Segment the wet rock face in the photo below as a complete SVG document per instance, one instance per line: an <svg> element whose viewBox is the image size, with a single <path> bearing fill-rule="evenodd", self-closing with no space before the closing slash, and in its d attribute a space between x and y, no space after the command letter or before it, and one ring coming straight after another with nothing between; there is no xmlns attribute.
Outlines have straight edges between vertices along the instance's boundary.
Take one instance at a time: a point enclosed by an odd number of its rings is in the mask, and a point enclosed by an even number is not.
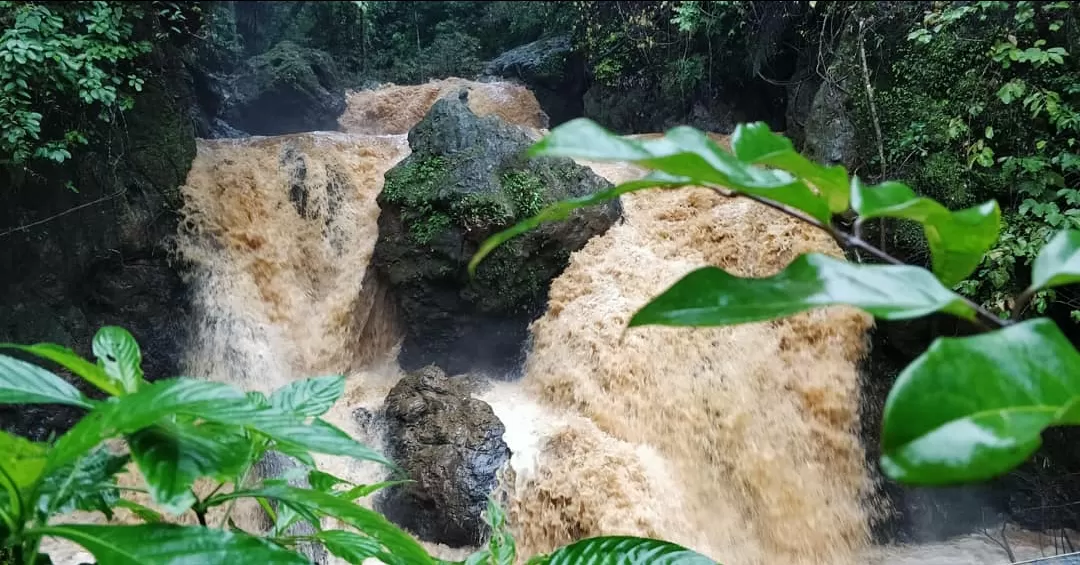
<svg viewBox="0 0 1080 565"><path fill-rule="evenodd" d="M510 451L503 439L504 427L488 404L470 397L460 381L450 379L438 367L430 366L405 377L392 389L384 402L387 453L415 482L387 489L377 503L378 509L394 522L416 533L420 538L457 547L477 544L486 530L481 515L489 495L497 485L496 473L509 459Z"/></svg>
<svg viewBox="0 0 1080 565"><path fill-rule="evenodd" d="M588 86L585 61L581 55L573 51L571 38L567 36L555 36L519 46L503 53L488 63L483 75L521 81L532 90L545 113L549 116L552 127L583 115L584 109L583 96Z"/></svg>
<svg viewBox="0 0 1080 565"><path fill-rule="evenodd" d="M566 267L570 253L581 248L592 236L604 233L622 212L618 201L577 210L565 221L547 223L504 244L481 263L474 279L470 279L465 266L487 237L535 214L549 203L602 190L611 185L588 169L566 159L528 160L523 153L533 142L527 131L493 116L477 117L459 97L447 97L437 102L421 122L409 132L412 154L386 174L386 182L378 201L382 209L372 264L394 293L406 334L399 361L407 371L433 363L454 374L474 371L509 372L519 362L529 323L542 312L550 282Z"/></svg>
<svg viewBox="0 0 1080 565"><path fill-rule="evenodd" d="M222 102L222 114L231 131L221 131L226 136L241 135L236 129L255 135L274 135L322 130L329 131L337 129L337 119L345 108L344 88L339 84L336 66L331 58L324 52L283 41L267 52L249 59L232 79L229 97Z"/></svg>

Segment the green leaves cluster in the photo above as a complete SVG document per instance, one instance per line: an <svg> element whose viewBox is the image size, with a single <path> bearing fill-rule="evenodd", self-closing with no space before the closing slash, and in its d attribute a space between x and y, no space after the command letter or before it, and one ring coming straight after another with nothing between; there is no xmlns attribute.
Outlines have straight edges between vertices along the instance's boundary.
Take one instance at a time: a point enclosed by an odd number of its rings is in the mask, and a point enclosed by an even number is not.
<svg viewBox="0 0 1080 565"><path fill-rule="evenodd" d="M884 411L881 466L889 477L910 483L939 484L988 479L1017 466L1039 446L1041 431L1050 426L1080 424L1080 356L1051 320L1039 319L1018 323L996 317L949 288L971 274L998 239L1000 212L996 202L990 201L955 212L895 181L868 187L841 168L815 165L795 152L790 143L761 124L739 125L733 135L729 153L692 128L675 128L659 139L641 141L615 136L589 120L579 119L558 127L531 148L532 155L633 162L653 171L650 175L603 192L554 205L486 241L470 263L471 270L498 244L544 221L563 219L575 208L601 202L635 190L696 185L750 197L827 231L843 247L862 250L893 264L855 264L818 254L803 255L772 277L744 279L712 266L695 270L637 311L628 325L719 326L766 320L835 304L852 305L885 320L905 319L941 312L983 324L988 333L972 337L939 339L901 374L889 396ZM832 218L849 207L860 219L887 217L917 223L924 231L932 253L933 272L903 264L834 224ZM1080 231L1060 231L1035 258L1031 285L1016 300L1022 303L1041 291L1080 281Z"/></svg>
<svg viewBox="0 0 1080 565"><path fill-rule="evenodd" d="M376 484L356 484L315 469L311 452L339 455L380 463L395 471L393 463L321 418L344 392L344 377L328 376L292 382L269 395L243 393L221 383L188 378L146 381L141 367L142 353L134 338L121 327L103 327L93 339L94 363L61 346L50 344L0 346L59 365L108 395L103 401L89 398L73 385L46 369L0 353L0 404L63 404L87 410L86 415L71 429L51 443L38 443L0 431L0 554L13 556L13 563L36 565L49 560L38 554L42 537L62 537L83 546L101 563L152 565L179 563L309 563L297 550L300 544L317 543L347 562L359 564L372 557L388 565L438 564L412 536L356 501L402 480L396 478ZM535 559L535 563L652 563L651 556L680 553L704 558L680 547L651 540L595 538ZM487 515L493 531L489 545L462 563L512 565L516 550L501 509L491 502ZM165 524L163 513L123 498L116 478L131 462L139 469L155 507L170 515L194 512L201 526ZM239 530L229 517L234 501L242 498L255 499L267 513L273 526L263 537ZM146 523L140 525L50 524L52 517L75 510L99 511L111 520L115 508L126 508ZM254 465L273 450L301 463L280 477L251 477ZM218 485L201 499L193 487L198 479L211 479ZM224 506L225 514L217 528L207 525L208 510ZM325 517L335 518L343 529L323 529ZM117 451L105 441L121 439L127 450ZM311 526L303 536L293 527L301 522ZM303 479L307 486L296 486L295 479Z"/></svg>

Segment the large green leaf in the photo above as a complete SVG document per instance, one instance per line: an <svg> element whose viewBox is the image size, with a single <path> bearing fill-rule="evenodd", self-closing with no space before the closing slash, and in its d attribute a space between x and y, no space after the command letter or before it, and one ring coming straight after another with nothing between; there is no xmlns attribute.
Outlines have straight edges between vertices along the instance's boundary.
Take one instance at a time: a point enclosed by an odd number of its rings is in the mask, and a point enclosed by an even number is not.
<svg viewBox="0 0 1080 565"><path fill-rule="evenodd" d="M419 543L380 514L329 493L281 484L272 484L257 489L240 491L216 496L211 499L211 504L218 504L236 498L248 497L269 499L304 507L316 512L336 518L380 542L388 555L394 556L394 562L387 565L420 565L433 562L430 557Z"/></svg>
<svg viewBox="0 0 1080 565"><path fill-rule="evenodd" d="M959 296L945 288L926 270L911 266L859 265L819 254L807 254L799 257L775 276L764 278L740 278L715 267L706 267L691 272L632 316L629 326L651 325L702 326L730 325L782 317L813 308L839 304L855 305L880 318L892 320L912 318L939 311L970 319L975 311Z"/></svg>
<svg viewBox="0 0 1080 565"><path fill-rule="evenodd" d="M112 516L111 508L121 498L116 483L116 475L124 470L129 459L128 455L116 455L103 445L73 463L51 472L47 475L38 488L38 509L43 517L58 513L67 513L75 510L100 511L108 517Z"/></svg>
<svg viewBox="0 0 1080 565"><path fill-rule="evenodd" d="M848 209L850 185L846 171L842 166L821 166L807 159L797 152L790 140L783 136L770 131L767 125L761 122L738 125L732 137L732 148L737 158L743 162L767 165L781 169L808 181L819 190L826 199L830 210L834 213L842 212Z"/></svg>
<svg viewBox="0 0 1080 565"><path fill-rule="evenodd" d="M344 392L344 376L327 376L301 380L292 382L274 391L269 400L271 405L287 412L301 416L320 416L330 409L333 405Z"/></svg>
<svg viewBox="0 0 1080 565"><path fill-rule="evenodd" d="M652 188L675 188L690 184L689 178L677 177L660 172L654 172L643 178L626 182L609 189L584 196L559 201L547 207L534 216L491 236L484 241L469 263L468 270L470 276L474 276L481 261L501 244L542 224L548 222L565 220L576 209L609 201L627 193Z"/></svg>
<svg viewBox="0 0 1080 565"><path fill-rule="evenodd" d="M1040 251L1034 262L1032 272L1032 282L1029 288L1032 291L1080 282L1080 231L1074 230L1064 230L1056 234Z"/></svg>
<svg viewBox="0 0 1080 565"><path fill-rule="evenodd" d="M151 524L128 526L66 524L38 528L29 532L32 534L65 538L79 544L90 552L99 563L114 565L182 565L224 563L231 565L307 565L309 561L296 553L254 536L219 529L161 524Z"/></svg>
<svg viewBox="0 0 1080 565"><path fill-rule="evenodd" d="M118 395L124 392L122 384L108 375L103 368L88 361L68 348L59 345L48 343L40 343L29 346L25 346L13 344L0 344L0 347L15 348L52 361L66 368L101 390L111 395Z"/></svg>
<svg viewBox="0 0 1080 565"><path fill-rule="evenodd" d="M763 197L801 210L827 225L831 219L829 203L800 180L785 171L770 169L743 162L717 145L702 132L691 127L678 127L668 131L663 138L648 140L636 140L619 137L586 118L578 118L557 127L530 149L530 155L569 157L598 160L631 162L678 177L685 177L695 184L719 186L743 193Z"/></svg>
<svg viewBox="0 0 1080 565"><path fill-rule="evenodd" d="M156 503L172 514L181 514L197 501L191 489L196 479L204 475L224 482L241 473L251 453L251 444L240 428L209 423L197 424L185 421L170 421L166 419L151 427L138 431L127 438L131 453L143 476Z"/></svg>
<svg viewBox="0 0 1080 565"><path fill-rule="evenodd" d="M135 391L143 384L142 357L139 345L131 334L123 328L115 326L105 326L100 329L95 336L92 343L92 351L108 375L120 383L125 391L130 393Z"/></svg>
<svg viewBox="0 0 1080 565"><path fill-rule="evenodd" d="M942 484L984 480L999 475L1025 460L1040 445L1040 433L1045 427L1059 423L1080 423L1070 409L1080 394L1080 355L1051 320L1043 318L1020 323L989 333L963 338L941 338L902 372L889 395L884 409L882 439L882 468L892 479L915 484Z"/></svg>
<svg viewBox="0 0 1080 565"><path fill-rule="evenodd" d="M24 491L36 483L43 473L47 457L47 446L26 439L0 430L0 470L5 477L12 482L14 487L20 491ZM0 481L6 480L0 477Z"/></svg>
<svg viewBox="0 0 1080 565"><path fill-rule="evenodd" d="M100 405L60 438L51 454L49 466L54 468L69 462L85 453L104 439L133 433L153 425L166 415L181 414L220 423L241 426L264 435L287 447L374 461L390 465L389 461L379 453L357 442L340 429L318 419L309 424L292 415L273 408L261 408L252 404L246 395L223 383L186 378L160 380L126 396L113 398Z"/></svg>
<svg viewBox="0 0 1080 565"><path fill-rule="evenodd" d="M528 565L578 565L586 563L590 565L716 565L716 562L703 555L672 543L652 539L624 536L590 538L582 540L556 550L552 554L531 558Z"/></svg>
<svg viewBox="0 0 1080 565"><path fill-rule="evenodd" d="M4 355L0 355L0 404L64 404L90 409L91 404L78 389L51 372L35 365Z"/></svg>
<svg viewBox="0 0 1080 565"><path fill-rule="evenodd" d="M931 199L917 196L908 186L897 182L887 182L874 186L865 186L856 178L852 186L852 207L862 218L889 217L916 221L922 225L931 253L933 271L944 284L951 286L961 282L977 268L986 253L997 240L1000 226L1000 209L995 201L989 201L977 206L953 212Z"/></svg>
<svg viewBox="0 0 1080 565"><path fill-rule="evenodd" d="M329 552L351 564L362 565L366 559L382 556L386 553L380 542L373 538L355 533L341 530L321 531L315 536L326 548Z"/></svg>

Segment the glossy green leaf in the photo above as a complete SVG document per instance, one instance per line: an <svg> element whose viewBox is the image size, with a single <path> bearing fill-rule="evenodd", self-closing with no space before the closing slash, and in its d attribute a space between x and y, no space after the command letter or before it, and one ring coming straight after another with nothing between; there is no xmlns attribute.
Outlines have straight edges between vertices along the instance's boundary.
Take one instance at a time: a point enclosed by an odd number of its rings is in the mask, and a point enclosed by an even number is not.
<svg viewBox="0 0 1080 565"><path fill-rule="evenodd" d="M47 475L38 488L38 509L44 517L56 513L66 513L76 510L99 511L111 518L111 507L121 498L116 483L116 475L124 470L129 460L128 455L116 455L103 445L73 463L51 472Z"/></svg>
<svg viewBox="0 0 1080 565"><path fill-rule="evenodd" d="M503 243L546 222L566 220L575 209L600 204L617 198L626 193L653 188L676 188L690 184L689 179L673 176L660 172L654 172L641 179L633 180L603 191L580 197L563 200L546 207L537 214L487 238L472 258L468 266L469 276L475 276L477 268L481 261Z"/></svg>
<svg viewBox="0 0 1080 565"><path fill-rule="evenodd" d="M834 213L839 213L848 209L850 184L846 170L841 166L823 166L812 162L797 152L788 138L770 131L767 125L761 122L755 123L738 125L732 137L732 149L737 158L743 162L766 165L787 171L797 177L805 179L818 189L826 199L830 210Z"/></svg>
<svg viewBox="0 0 1080 565"><path fill-rule="evenodd" d="M234 498L251 497L260 497L304 507L322 514L334 517L379 541L386 550L387 555L395 556L395 563L387 565L420 565L433 562L423 547L413 538L378 513L331 494L315 490L298 488L287 485L275 484L252 490L247 490L215 496L213 503L217 504Z"/></svg>
<svg viewBox="0 0 1080 565"><path fill-rule="evenodd" d="M856 306L879 318L891 320L908 319L940 311L969 319L974 316L974 311L960 296L945 288L926 270L910 266L876 265L858 265L820 254L807 254L799 257L776 275L764 278L740 278L715 267L706 267L693 271L635 313L628 325L712 326L736 324L778 318L814 308L840 304Z"/></svg>
<svg viewBox="0 0 1080 565"><path fill-rule="evenodd" d="M5 478L11 481L16 489L23 491L34 485L44 472L47 455L47 446L0 430L0 470Z"/></svg>
<svg viewBox="0 0 1080 565"><path fill-rule="evenodd" d="M86 408L92 407L90 401L76 388L53 373L35 365L4 355L0 355L0 404L62 404Z"/></svg>
<svg viewBox="0 0 1080 565"><path fill-rule="evenodd" d="M222 563L233 565L307 565L309 561L296 553L254 536L213 528L164 524L150 524L129 526L67 524L36 528L31 534L64 538L79 544L91 553L98 563L113 565L180 565Z"/></svg>
<svg viewBox="0 0 1080 565"><path fill-rule="evenodd" d="M100 329L95 336L92 343L92 349L107 374L120 383L125 391L130 393L135 391L143 384L143 372L141 366L142 360L141 351L134 337L126 329L115 326L105 326Z"/></svg>
<svg viewBox="0 0 1080 565"><path fill-rule="evenodd" d="M197 424L191 422L162 420L156 425L136 432L127 438L131 453L147 484L154 501L171 514L181 514L197 501L191 489L196 479L205 476L225 482L241 473L247 462L251 449L250 440L240 433L241 429L209 423Z"/></svg>
<svg viewBox="0 0 1080 565"><path fill-rule="evenodd" d="M941 338L902 372L886 400L883 419L881 467L894 480L915 484L943 484L983 480L998 476L1024 461L1040 445L1040 434L1045 427L1059 423L1080 423L1070 409L1080 394L1080 355L1051 320L1043 318L1020 323L993 332L965 338Z"/></svg>
<svg viewBox="0 0 1080 565"><path fill-rule="evenodd" d="M624 536L590 538L582 540L556 550L547 556L535 557L529 561L529 565L578 565L586 563L590 565L716 565L716 562L703 555L672 543L652 539Z"/></svg>
<svg viewBox="0 0 1080 565"><path fill-rule="evenodd" d="M384 555L385 551L379 541L370 537L351 532L339 530L330 530L317 533L315 538L324 545L329 552L351 564L363 564L366 559L378 557Z"/></svg>
<svg viewBox="0 0 1080 565"><path fill-rule="evenodd" d="M49 343L41 343L29 346L24 346L13 344L0 344L0 347L13 348L21 350L52 361L64 367L85 380L99 389L111 395L118 395L123 393L123 386L107 374L104 369L80 356L68 348Z"/></svg>
<svg viewBox="0 0 1080 565"><path fill-rule="evenodd" d="M1033 291L1080 282L1080 231L1074 230L1066 230L1057 233L1040 251L1034 262L1032 272L1032 283L1028 290Z"/></svg>
<svg viewBox="0 0 1080 565"><path fill-rule="evenodd" d="M50 468L66 464L86 452L104 439L133 433L153 425L166 415L181 414L220 423L241 426L269 437L278 443L278 448L288 447L304 451L309 450L334 455L341 455L393 465L376 451L357 442L340 429L318 419L309 424L292 415L273 408L261 408L252 404L246 395L223 383L186 378L160 380L144 386L137 392L114 398L100 405L59 439L50 457Z"/></svg>
<svg viewBox="0 0 1080 565"><path fill-rule="evenodd" d="M852 186L852 207L864 219L888 217L912 220L921 224L930 249L933 272L946 286L952 286L962 281L974 271L982 261L985 254L997 240L1000 226L1001 211L994 200L969 208L953 212L931 199L917 196L908 186L897 182L887 182L874 186L865 186L856 178Z"/></svg>
<svg viewBox="0 0 1080 565"><path fill-rule="evenodd" d="M287 412L306 417L320 416L330 409L333 405L344 392L344 376L326 376L295 381L273 392L269 400L271 405Z"/></svg>
<svg viewBox="0 0 1080 565"><path fill-rule="evenodd" d="M118 508L123 508L130 511L145 522L150 523L155 523L163 521L163 516L157 511L135 502L121 497L114 505Z"/></svg>
<svg viewBox="0 0 1080 565"><path fill-rule="evenodd" d="M308 482L313 489L325 492L332 492L337 484L351 484L350 482L325 472L316 469L310 471L308 475Z"/></svg>
<svg viewBox="0 0 1080 565"><path fill-rule="evenodd" d="M806 184L785 171L770 169L743 162L720 147L701 131L688 127L678 127L668 131L662 139L638 140L619 137L586 118L578 118L554 128L549 134L530 148L530 155L567 157L598 160L630 162L677 177L685 177L693 184L720 186L738 192L760 196L799 209L827 225L832 218L827 200L813 192Z"/></svg>

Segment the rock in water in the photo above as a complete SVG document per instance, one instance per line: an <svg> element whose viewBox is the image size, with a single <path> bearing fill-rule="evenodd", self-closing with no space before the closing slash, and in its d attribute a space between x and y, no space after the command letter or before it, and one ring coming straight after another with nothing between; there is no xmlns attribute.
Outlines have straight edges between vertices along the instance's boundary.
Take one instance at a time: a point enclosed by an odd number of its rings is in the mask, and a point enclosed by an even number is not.
<svg viewBox="0 0 1080 565"><path fill-rule="evenodd" d="M545 113L550 117L552 127L583 115L584 108L583 97L588 85L585 61L581 55L573 51L571 38L567 36L557 36L540 40L514 48L501 54L487 64L483 75L520 80L533 91Z"/></svg>
<svg viewBox="0 0 1080 565"><path fill-rule="evenodd" d="M382 210L373 264L395 293L406 333L399 360L407 371L435 363L452 374L483 370L502 372L512 370L521 353L529 322L543 310L550 281L564 270L571 252L578 250L593 236L605 232L622 213L618 201L577 210L565 221L544 224L502 245L481 264L473 281L466 272L467 263L487 237L533 215L548 204L567 198L589 194L611 186L605 180L568 159L528 159L524 153L533 142L525 129L505 123L495 116L478 117L455 95L437 101L422 121L408 133L412 154L388 173L378 201Z"/></svg>
<svg viewBox="0 0 1080 565"><path fill-rule="evenodd" d="M255 135L275 135L320 130L337 130L337 117L346 109L344 91L338 80L336 66L331 58L325 52L300 46L288 41L283 41L270 50L247 61L235 79L233 99L225 101L224 118L229 125Z"/></svg>
<svg viewBox="0 0 1080 565"><path fill-rule="evenodd" d="M438 367L430 366L404 377L391 391L385 401L386 441L389 456L406 471L414 482L388 489L378 502L379 509L391 520L414 532L423 539L457 547L478 544L485 530L481 514L485 507L487 498L496 486L496 472L510 458L510 451L503 439L504 427L488 404L470 397L459 380L450 380Z"/></svg>

